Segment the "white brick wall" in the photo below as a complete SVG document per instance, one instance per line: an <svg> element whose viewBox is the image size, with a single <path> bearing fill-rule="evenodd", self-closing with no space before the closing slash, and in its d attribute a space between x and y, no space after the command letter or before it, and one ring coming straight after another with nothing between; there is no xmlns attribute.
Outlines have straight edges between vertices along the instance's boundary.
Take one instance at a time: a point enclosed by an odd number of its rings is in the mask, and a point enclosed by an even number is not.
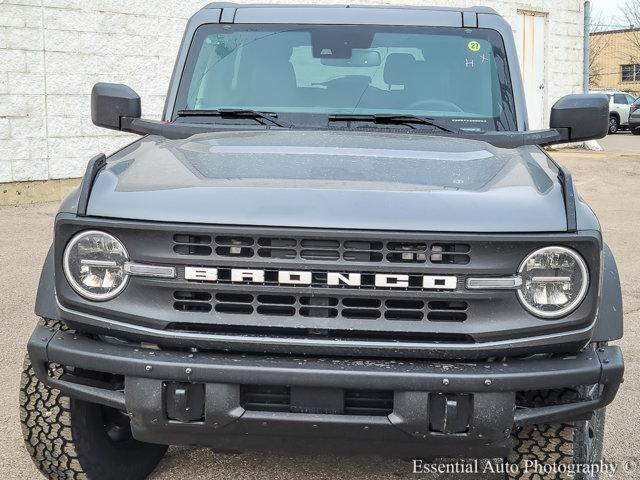
<svg viewBox="0 0 640 480"><path fill-rule="evenodd" d="M100 152L110 153L130 141L132 137L94 127L91 122L89 94L94 83L101 81L127 83L142 96L144 116L157 118L161 113L164 97L186 19L209 0L0 0L0 182L54 179L81 176L89 158ZM469 6L476 4L492 6L514 24L519 9L549 13L547 48L548 105L561 96L581 89L582 25L582 0L533 0L526 2L511 0L452 0L372 1L376 3L432 4L436 5ZM325 3L325 0L309 0L313 3ZM349 3L372 3L358 0Z"/></svg>

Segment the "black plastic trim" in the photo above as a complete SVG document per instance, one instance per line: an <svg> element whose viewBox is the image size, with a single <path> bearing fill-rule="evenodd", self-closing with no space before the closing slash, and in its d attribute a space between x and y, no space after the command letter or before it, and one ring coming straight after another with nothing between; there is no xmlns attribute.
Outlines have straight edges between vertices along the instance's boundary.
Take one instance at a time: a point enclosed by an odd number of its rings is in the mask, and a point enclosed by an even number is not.
<svg viewBox="0 0 640 480"><path fill-rule="evenodd" d="M35 307L35 314L43 318L56 319L58 316L58 309L55 290L55 276L54 253L54 247L52 244L49 249L41 272L37 293Z"/></svg>
<svg viewBox="0 0 640 480"><path fill-rule="evenodd" d="M623 301L619 274L614 256L609 246L604 243L603 252L603 260L602 283L599 306L596 321L596 325L593 333L592 342L609 342L623 338L624 328Z"/></svg>
<svg viewBox="0 0 640 480"><path fill-rule="evenodd" d="M81 217L86 216L87 209L90 195L93 184L99 172L106 164L106 157L104 153L100 153L89 160L87 167L80 186L80 192L78 200L77 215Z"/></svg>
<svg viewBox="0 0 640 480"><path fill-rule="evenodd" d="M566 211L567 221L567 231L573 233L577 231L576 193L575 190L574 185L570 171L565 166L559 166L558 178L562 185Z"/></svg>
<svg viewBox="0 0 640 480"><path fill-rule="evenodd" d="M221 9L220 23L234 23L237 8L230 6L226 6Z"/></svg>
<svg viewBox="0 0 640 480"><path fill-rule="evenodd" d="M369 361L341 359L306 358L301 369L301 358L272 356L201 353L186 354L179 351L146 349L127 345L115 345L70 332L50 330L38 325L29 341L28 350L36 372L40 380L72 397L122 408L124 400L123 393L51 378L47 374L46 364L52 362L68 367L76 367L130 377L192 383L281 385L336 388L373 388L386 390L465 393L510 392L571 387L598 384L603 385L603 393L597 400L517 411L514 420L518 425L572 418L605 406L612 401L622 381L624 368L621 350L616 346L602 347L596 352L587 348L575 355L527 359L506 360L502 362L448 363L425 361Z"/></svg>

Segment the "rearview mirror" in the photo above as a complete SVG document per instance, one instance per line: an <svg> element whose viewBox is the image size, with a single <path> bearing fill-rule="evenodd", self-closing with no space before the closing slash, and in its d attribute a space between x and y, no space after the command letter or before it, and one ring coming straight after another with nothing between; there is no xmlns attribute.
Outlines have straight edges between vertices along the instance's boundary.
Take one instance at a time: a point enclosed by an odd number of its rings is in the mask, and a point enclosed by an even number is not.
<svg viewBox="0 0 640 480"><path fill-rule="evenodd" d="M550 128L558 130L564 142L576 142L604 138L608 134L609 114L609 100L604 94L576 94L563 97L555 103L551 110Z"/></svg>
<svg viewBox="0 0 640 480"><path fill-rule="evenodd" d="M122 121L123 117L131 119L141 117L141 101L139 96L134 90L127 86L122 84L102 83L96 83L92 90L91 99L91 110L92 120L95 125L109 129L118 130L123 130L123 125Z"/></svg>
<svg viewBox="0 0 640 480"><path fill-rule="evenodd" d="M343 67L373 67L381 65L381 57L379 52L374 50L363 50L353 49L351 53L351 57L346 59L325 57L321 58L321 65Z"/></svg>

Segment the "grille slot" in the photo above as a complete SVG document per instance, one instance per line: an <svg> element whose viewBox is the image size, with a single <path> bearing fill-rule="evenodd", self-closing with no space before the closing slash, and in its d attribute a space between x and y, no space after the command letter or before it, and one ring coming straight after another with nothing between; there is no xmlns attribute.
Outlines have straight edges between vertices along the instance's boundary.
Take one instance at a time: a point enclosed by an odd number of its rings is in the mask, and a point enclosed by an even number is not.
<svg viewBox="0 0 640 480"><path fill-rule="evenodd" d="M215 295L215 308L216 312L223 313L248 315L254 313L253 300L253 295L249 294L227 293L219 293Z"/></svg>
<svg viewBox="0 0 640 480"><path fill-rule="evenodd" d="M427 316L428 320L436 322L464 322L467 318L468 303L461 301L432 301L428 303L429 312Z"/></svg>
<svg viewBox="0 0 640 480"><path fill-rule="evenodd" d="M393 391L354 390L345 390L344 405L344 414L349 415L386 416L392 413L394 404Z"/></svg>
<svg viewBox="0 0 640 480"><path fill-rule="evenodd" d="M391 299L384 302L387 309L385 313L385 318L388 320L407 320L420 321L424 319L425 315L424 311L425 305L424 301L408 299Z"/></svg>
<svg viewBox="0 0 640 480"><path fill-rule="evenodd" d="M254 241L251 237L241 237L221 236L217 236L214 241L218 245L215 251L216 255L222 257L247 258L252 258L256 252L253 247Z"/></svg>
<svg viewBox="0 0 640 480"><path fill-rule="evenodd" d="M173 251L180 255L203 256L243 259L257 258L319 262L347 262L405 264L455 264L464 265L471 262L470 245L451 243L431 243L427 241L377 241L323 238L306 238L302 239L274 237L227 236L216 236L196 234L175 234Z"/></svg>
<svg viewBox="0 0 640 480"><path fill-rule="evenodd" d="M251 248L239 246L223 246L216 248L216 255L226 257L230 257L251 258L254 254L254 250Z"/></svg>
<svg viewBox="0 0 640 480"><path fill-rule="evenodd" d="M212 241L212 237L207 235L175 234L173 238L174 242L173 248L174 252L180 255L201 256L207 256L211 255L213 251L210 245Z"/></svg>
<svg viewBox="0 0 640 480"><path fill-rule="evenodd" d="M433 244L431 247L430 261L434 264L455 264L464 265L470 263L470 246L467 244Z"/></svg>
<svg viewBox="0 0 640 480"><path fill-rule="evenodd" d="M212 310L221 313L244 315L256 314L260 315L291 316L298 315L309 318L338 318L365 320L418 321L426 320L437 322L462 322L467 320L468 303L461 301L438 300L426 302L419 299L394 298L383 301L374 297L349 297L261 294L255 295L250 293L220 292L214 295L205 291L175 291L174 296L174 309L183 312L208 312Z"/></svg>
<svg viewBox="0 0 640 480"><path fill-rule="evenodd" d="M390 251L387 255L387 260L392 263L425 263L427 259L427 243L389 242L386 248Z"/></svg>
<svg viewBox="0 0 640 480"><path fill-rule="evenodd" d="M279 305L261 305L257 307L257 312L262 315L290 316L295 315L296 311L294 307Z"/></svg>
<svg viewBox="0 0 640 480"><path fill-rule="evenodd" d="M334 308L322 307L301 307L299 310L300 315L304 317L329 318L334 318L338 316L338 310Z"/></svg>
<svg viewBox="0 0 640 480"><path fill-rule="evenodd" d="M240 385L240 404L245 410L267 412L293 412L297 409L292 404L291 388L286 386ZM343 393L343 415L362 416L387 416L393 412L394 402L393 391L361 390L336 390L336 394Z"/></svg>
<svg viewBox="0 0 640 480"><path fill-rule="evenodd" d="M369 309L350 309L346 308L342 310L342 316L346 318L361 319L375 319L379 318L381 314L379 310Z"/></svg>
<svg viewBox="0 0 640 480"><path fill-rule="evenodd" d="M240 390L241 405L245 410L252 411L279 412L289 412L291 408L291 397L290 388L285 386L267 386L241 385Z"/></svg>
<svg viewBox="0 0 640 480"><path fill-rule="evenodd" d="M193 312L206 313L212 311L212 306L210 302L212 295L206 292L176 291L174 294L174 309L184 312Z"/></svg>
<svg viewBox="0 0 640 480"><path fill-rule="evenodd" d="M174 309L184 312L190 312L207 313L212 310L212 305L204 303L186 302L174 302Z"/></svg>
<svg viewBox="0 0 640 480"><path fill-rule="evenodd" d="M339 252L335 250L301 250L300 255L303 259L308 260L334 261L339 260L340 256Z"/></svg>

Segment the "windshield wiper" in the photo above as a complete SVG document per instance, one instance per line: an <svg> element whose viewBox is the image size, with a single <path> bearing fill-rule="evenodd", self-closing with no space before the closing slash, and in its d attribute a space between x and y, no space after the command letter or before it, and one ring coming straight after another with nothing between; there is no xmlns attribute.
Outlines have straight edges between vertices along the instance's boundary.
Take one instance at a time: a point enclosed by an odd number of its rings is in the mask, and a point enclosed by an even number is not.
<svg viewBox="0 0 640 480"><path fill-rule="evenodd" d="M180 110L177 112L178 116L183 117L210 116L215 116L233 118L245 118L254 119L260 123L265 124L259 120L265 120L272 124L282 128L292 128L292 125L281 121L276 120L277 114L273 113L265 113L248 109L244 109L222 108L224 109L202 110Z"/></svg>
<svg viewBox="0 0 640 480"><path fill-rule="evenodd" d="M432 126L449 133L462 134L460 130L430 117L408 114L333 114L328 116L328 121L369 121L373 123L407 125L415 129L414 124L420 124Z"/></svg>

